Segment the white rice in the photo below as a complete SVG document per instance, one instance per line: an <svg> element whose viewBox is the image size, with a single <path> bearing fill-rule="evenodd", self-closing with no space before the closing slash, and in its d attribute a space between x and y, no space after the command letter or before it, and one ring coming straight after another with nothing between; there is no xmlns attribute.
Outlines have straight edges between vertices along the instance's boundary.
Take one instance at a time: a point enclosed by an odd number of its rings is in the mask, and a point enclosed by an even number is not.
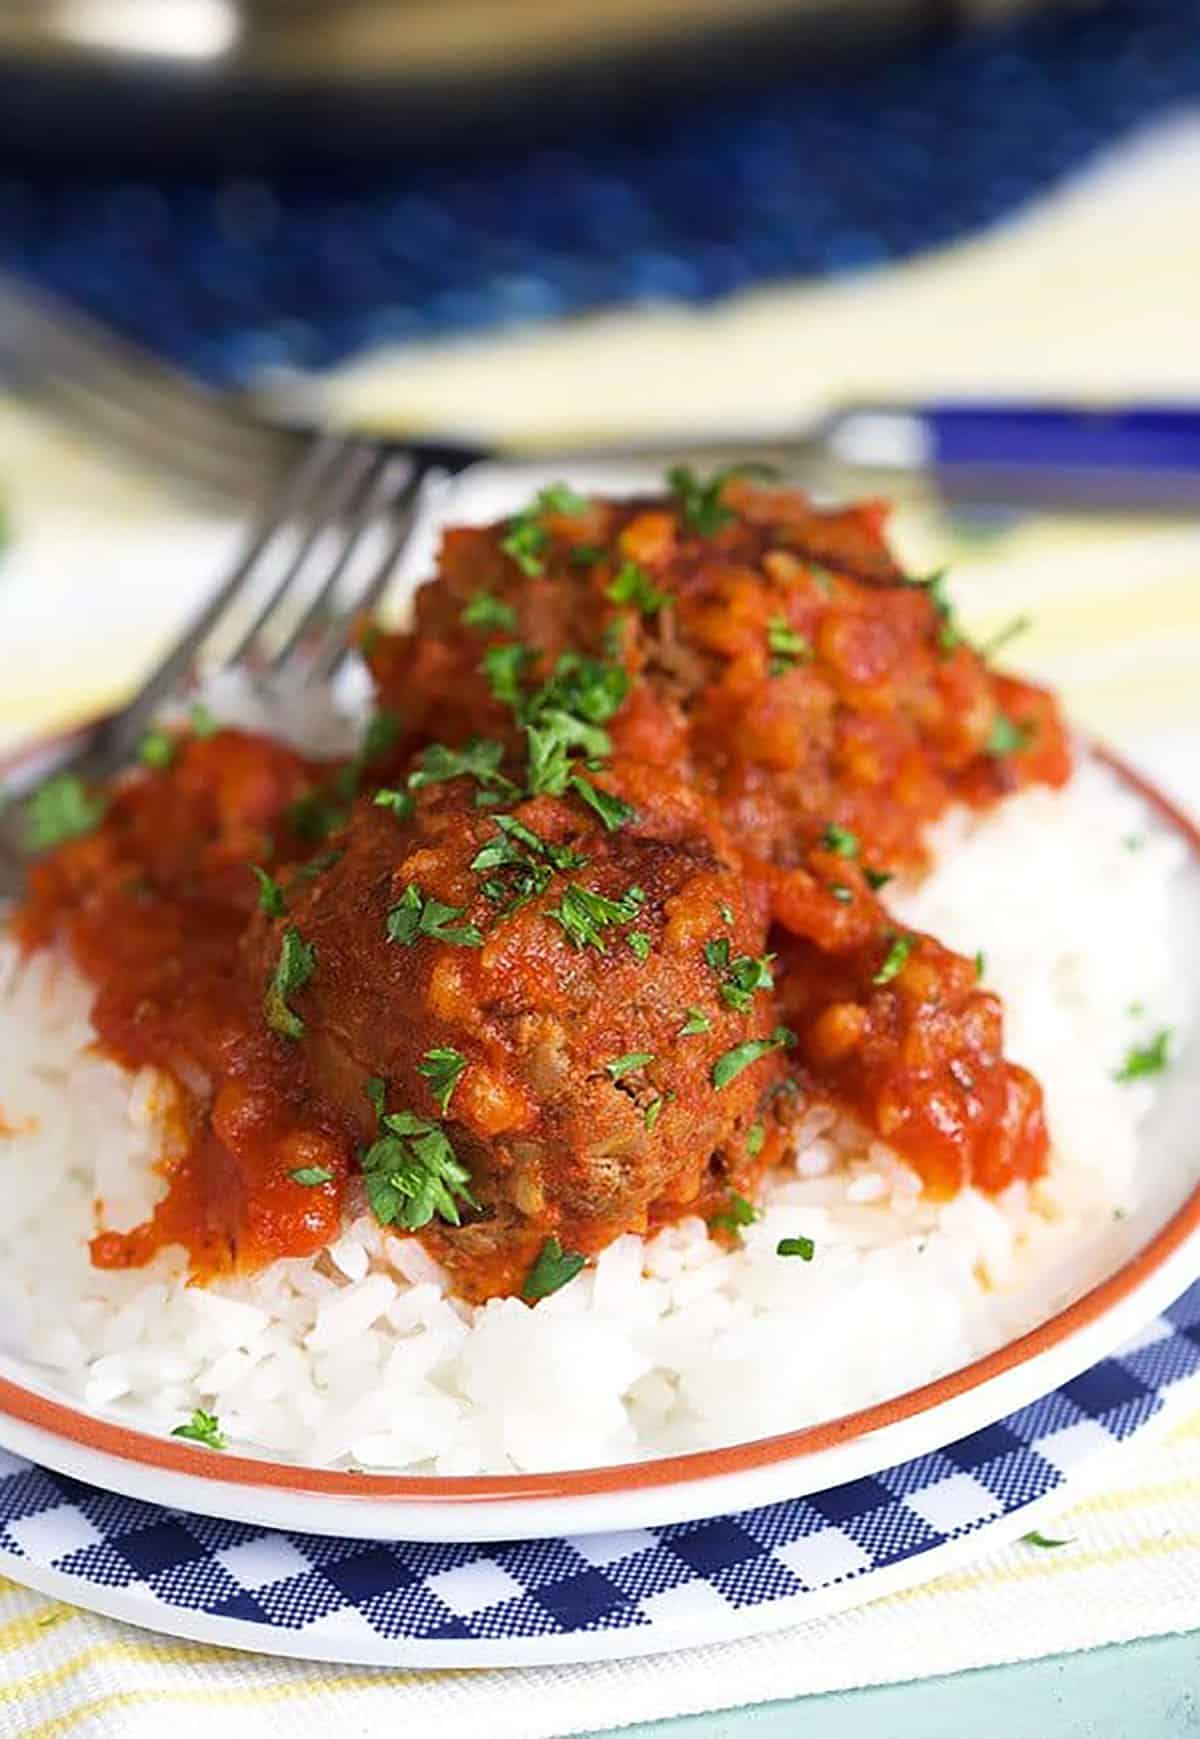
<svg viewBox="0 0 1200 1739"><path fill-rule="evenodd" d="M369 1217L355 1220L318 1260L281 1260L254 1278L190 1287L179 1254L166 1251L141 1272L98 1273L87 1260L99 1200L106 1225L125 1229L144 1217L163 1187L154 1172L171 1089L147 1071L132 1079L90 1051L89 990L62 961L38 957L24 967L0 933L0 1347L46 1392L77 1398L97 1413L166 1433L199 1406L215 1413L237 1447L309 1463L452 1474L579 1467L746 1439L835 1416L952 1370L1044 1317L1104 1273L1134 1234L1147 1194L1138 1133L1155 1104L1157 1084L1112 1079L1128 1048L1168 1025L1180 1045L1198 950L1177 922L1186 848L1099 764L1085 763L1065 792L1029 791L982 820L955 814L937 831L938 868L890 902L898 917L986 960L986 978L1008 1005L1008 1053L1036 1070L1046 1089L1054 1149L1048 1177L993 1201L970 1190L940 1208L922 1199L917 1178L892 1153L827 1110L812 1110L798 1134L795 1167L769 1185L762 1218L732 1253L711 1242L700 1220L686 1220L648 1241L622 1236L578 1279L533 1311L511 1299L472 1309L447 1296L441 1272L415 1241L386 1236ZM815 1240L812 1263L776 1256L777 1240L802 1233Z"/></svg>

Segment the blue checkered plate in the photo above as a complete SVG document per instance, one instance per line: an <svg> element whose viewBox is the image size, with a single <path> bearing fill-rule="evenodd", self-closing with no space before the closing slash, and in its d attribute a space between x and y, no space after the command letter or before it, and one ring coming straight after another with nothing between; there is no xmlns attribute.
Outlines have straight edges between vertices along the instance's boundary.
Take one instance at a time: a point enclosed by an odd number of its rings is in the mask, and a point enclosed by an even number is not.
<svg viewBox="0 0 1200 1739"><path fill-rule="evenodd" d="M1198 1281L1118 1353L995 1423L918 1458L808 1496L719 1517L627 1532L479 1544L383 1542L284 1532L163 1507L93 1488L0 1451L0 1568L14 1579L68 1601L156 1630L253 1650L353 1663L459 1667L612 1658L734 1638L797 1623L934 1576L1029 1529L1043 1504L1062 1502L1064 1485L1097 1457L1197 1394L1200 1369L1200 1285Z"/></svg>

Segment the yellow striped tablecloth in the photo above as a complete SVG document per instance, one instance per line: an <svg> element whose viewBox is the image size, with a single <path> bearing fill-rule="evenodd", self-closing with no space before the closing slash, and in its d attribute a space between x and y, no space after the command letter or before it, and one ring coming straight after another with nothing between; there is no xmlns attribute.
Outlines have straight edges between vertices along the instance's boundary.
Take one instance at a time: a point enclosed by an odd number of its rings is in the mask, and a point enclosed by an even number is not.
<svg viewBox="0 0 1200 1739"><path fill-rule="evenodd" d="M334 412L507 434L558 427L577 435L795 418L845 396L1039 391L1071 397L1182 396L1200 402L1200 223L1200 121L1180 119L1003 230L930 259L849 284L769 291L706 314L646 311L575 323L556 332L367 358L319 388ZM1200 1625L1200 1409L1167 1432L1140 1438L1107 1460L1099 1489L1052 1524L1072 1544L1052 1553L1017 1545L923 1588L775 1636L616 1665L461 1673L391 1672L272 1661L160 1638L51 1602L0 1579L0 1739L196 1739L287 1731L291 1739L437 1734L438 1739L535 1739L708 1708L928 1675ZM897 536L913 564L952 563L954 593L969 627L983 636L1025 611L1035 621L1017 656L1029 672L1061 688L1076 719L1119 745L1191 808L1200 812L1200 523L1036 521L964 529L928 507L903 514ZM236 528L187 516L158 493L9 405L0 404L0 478L15 536L0 566L0 750L27 734L105 703L133 683L221 567Z"/></svg>

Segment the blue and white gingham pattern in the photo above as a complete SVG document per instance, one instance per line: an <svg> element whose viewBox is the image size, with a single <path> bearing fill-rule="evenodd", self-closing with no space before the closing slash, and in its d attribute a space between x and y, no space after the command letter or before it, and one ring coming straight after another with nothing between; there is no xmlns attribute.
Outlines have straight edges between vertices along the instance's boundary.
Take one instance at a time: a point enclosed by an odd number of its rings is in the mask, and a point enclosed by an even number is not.
<svg viewBox="0 0 1200 1739"><path fill-rule="evenodd" d="M169 1631L185 1617L239 1621L254 1628L254 1645L287 1654L290 1644L352 1660L365 1642L392 1644L399 1662L407 1646L446 1644L447 1665L469 1665L472 1645L525 1642L624 1631L630 1653L652 1649L657 1631L677 1645L690 1620L712 1635L714 1613L728 1614L728 1635L744 1628L747 1611L769 1609L780 1625L801 1621L813 1596L835 1583L860 1579L865 1600L879 1572L1004 1518L1052 1492L1092 1452L1137 1433L1163 1406L1167 1390L1200 1370L1200 1287L1198 1283L1123 1350L1032 1405L933 1453L821 1493L733 1515L627 1533L493 1544L384 1543L278 1532L162 1508L94 1489L11 1456L0 1455L0 1566L19 1582L23 1569L56 1571L84 1607L113 1590L125 1591L124 1611L146 1625Z"/></svg>

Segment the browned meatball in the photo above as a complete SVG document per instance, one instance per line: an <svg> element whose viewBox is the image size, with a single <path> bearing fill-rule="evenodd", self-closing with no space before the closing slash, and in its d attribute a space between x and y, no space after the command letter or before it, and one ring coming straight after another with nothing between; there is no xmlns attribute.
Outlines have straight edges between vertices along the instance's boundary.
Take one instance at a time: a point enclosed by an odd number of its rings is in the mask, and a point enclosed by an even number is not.
<svg viewBox="0 0 1200 1739"><path fill-rule="evenodd" d="M287 914L255 927L248 942L250 971L267 979L290 931L313 956L311 973L286 1003L317 1094L341 1106L359 1107L363 1143L393 1140L380 1160L369 1145L363 1167L378 1212L419 1232L470 1297L519 1290L547 1237L584 1254L701 1196L728 1167L782 1058L784 1038L773 1034L769 965L759 958L764 915L749 908L726 841L701 800L652 767L620 764L594 778L612 829L574 792L481 809L474 781L462 776L418 790L410 815L376 803L359 804L328 868L289 890ZM426 1162L441 1168L442 1190L404 1197L404 1166L418 1175Z"/></svg>

